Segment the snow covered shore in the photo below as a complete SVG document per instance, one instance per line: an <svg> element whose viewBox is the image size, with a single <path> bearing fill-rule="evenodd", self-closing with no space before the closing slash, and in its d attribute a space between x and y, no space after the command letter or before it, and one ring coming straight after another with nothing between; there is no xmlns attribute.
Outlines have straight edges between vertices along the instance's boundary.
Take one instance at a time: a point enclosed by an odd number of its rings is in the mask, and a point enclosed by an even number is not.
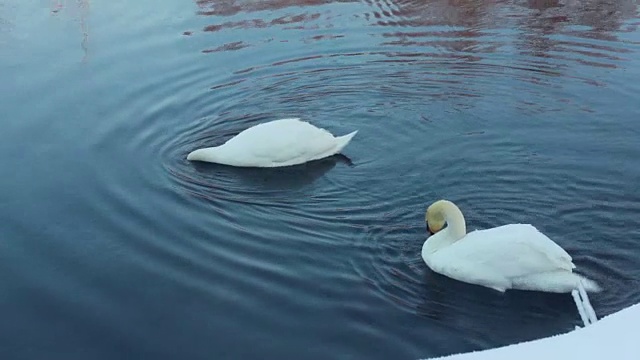
<svg viewBox="0 0 640 360"><path fill-rule="evenodd" d="M640 360L640 303L639 303L603 318L591 325L558 335L536 340L510 345L504 347L475 352L452 355L436 358L450 360L512 360L516 359L557 360L577 359L582 360Z"/></svg>

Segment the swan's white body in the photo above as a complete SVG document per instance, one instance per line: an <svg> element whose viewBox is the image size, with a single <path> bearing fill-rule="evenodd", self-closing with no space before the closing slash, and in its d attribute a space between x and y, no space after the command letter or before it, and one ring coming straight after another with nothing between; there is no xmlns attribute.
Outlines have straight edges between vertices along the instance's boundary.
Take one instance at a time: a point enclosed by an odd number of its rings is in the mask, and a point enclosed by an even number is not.
<svg viewBox="0 0 640 360"><path fill-rule="evenodd" d="M479 230L467 233L464 217L456 205L446 200L440 200L432 205L427 212L426 220L430 229L436 228L435 233L424 242L421 255L427 266L436 272L456 280L487 287L503 292L508 289L514 289L561 293L575 292L576 296L578 289L595 292L601 291L597 283L573 272L575 266L570 255L558 245L530 224L511 224L484 230ZM446 222L447 227L439 231ZM588 307L585 311L592 312Z"/></svg>
<svg viewBox="0 0 640 360"><path fill-rule="evenodd" d="M241 167L279 167L296 165L338 154L351 140L358 131L342 136L336 137L327 131L295 118L290 119L282 119L256 125L243 131L220 146L200 149L191 152L186 158L191 161L203 161Z"/></svg>
<svg viewBox="0 0 640 360"><path fill-rule="evenodd" d="M456 241L452 241L448 227L427 240L422 249L422 256L425 262L432 270L457 280L489 287L502 292L508 289L530 290L561 293L570 292L578 288L579 281L583 280L586 289L593 291L599 289L595 283L572 272L575 267L569 254L558 245L530 224L510 224L490 229L473 231ZM438 243L447 245L438 249Z"/></svg>

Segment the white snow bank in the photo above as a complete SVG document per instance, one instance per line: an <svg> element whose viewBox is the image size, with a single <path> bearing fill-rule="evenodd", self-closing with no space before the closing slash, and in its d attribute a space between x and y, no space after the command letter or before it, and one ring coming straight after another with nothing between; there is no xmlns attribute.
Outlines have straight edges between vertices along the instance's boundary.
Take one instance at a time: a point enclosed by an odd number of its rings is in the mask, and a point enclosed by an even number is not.
<svg viewBox="0 0 640 360"><path fill-rule="evenodd" d="M640 303L603 318L591 325L567 333L536 340L510 345L504 347L474 352L444 356L436 359L457 360L512 360L516 359L559 360L577 359L582 360L636 360L640 359Z"/></svg>

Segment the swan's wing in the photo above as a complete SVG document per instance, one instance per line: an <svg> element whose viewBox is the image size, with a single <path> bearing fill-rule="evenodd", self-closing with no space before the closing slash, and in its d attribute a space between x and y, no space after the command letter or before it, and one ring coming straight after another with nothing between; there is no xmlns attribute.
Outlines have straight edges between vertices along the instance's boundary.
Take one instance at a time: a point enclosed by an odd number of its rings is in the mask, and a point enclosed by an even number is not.
<svg viewBox="0 0 640 360"><path fill-rule="evenodd" d="M516 243L516 246L523 251L521 254L530 254L533 259L533 253L537 252L541 258L547 258L549 266L553 265L559 270L572 270L575 266L572 261L572 257L561 247L533 226L529 224L511 224L496 228L507 240ZM542 259L538 263L543 264Z"/></svg>
<svg viewBox="0 0 640 360"><path fill-rule="evenodd" d="M495 228L471 232L462 239L441 251L440 258L444 257L449 263L448 267L452 269L460 277L487 279L496 282L539 273L562 270L570 270L575 267L569 254L534 227L526 224L513 224Z"/></svg>
<svg viewBox="0 0 640 360"><path fill-rule="evenodd" d="M317 155L326 153L335 147L335 137L327 131L297 119L283 119L257 125L242 132L230 140L226 144L232 151L259 159L269 160L275 163L285 163L297 158L310 159Z"/></svg>

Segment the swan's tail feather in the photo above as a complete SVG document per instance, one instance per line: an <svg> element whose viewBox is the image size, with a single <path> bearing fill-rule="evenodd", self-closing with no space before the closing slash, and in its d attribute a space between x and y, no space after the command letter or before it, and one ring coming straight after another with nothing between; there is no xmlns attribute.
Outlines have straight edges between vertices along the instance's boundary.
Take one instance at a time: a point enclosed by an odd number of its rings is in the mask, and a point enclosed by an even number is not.
<svg viewBox="0 0 640 360"><path fill-rule="evenodd" d="M339 153L348 145L351 140L358 132L358 130L343 136L336 137L337 146L336 149L335 154Z"/></svg>
<svg viewBox="0 0 640 360"><path fill-rule="evenodd" d="M581 318L585 327L594 323L598 321L597 316L590 302L587 292L587 290L584 285L586 283L582 278L578 283L578 289L572 290L571 294L573 298Z"/></svg>
<svg viewBox="0 0 640 360"><path fill-rule="evenodd" d="M572 290L571 294L573 298L576 305L576 307L585 327L589 325L589 319L588 319L582 302L580 298L580 296L578 290Z"/></svg>
<svg viewBox="0 0 640 360"><path fill-rule="evenodd" d="M578 290L583 301L583 305L586 313L591 323L596 323L594 322L598 321L595 311L592 306L589 299L588 295L583 283L585 281L580 281Z"/></svg>

